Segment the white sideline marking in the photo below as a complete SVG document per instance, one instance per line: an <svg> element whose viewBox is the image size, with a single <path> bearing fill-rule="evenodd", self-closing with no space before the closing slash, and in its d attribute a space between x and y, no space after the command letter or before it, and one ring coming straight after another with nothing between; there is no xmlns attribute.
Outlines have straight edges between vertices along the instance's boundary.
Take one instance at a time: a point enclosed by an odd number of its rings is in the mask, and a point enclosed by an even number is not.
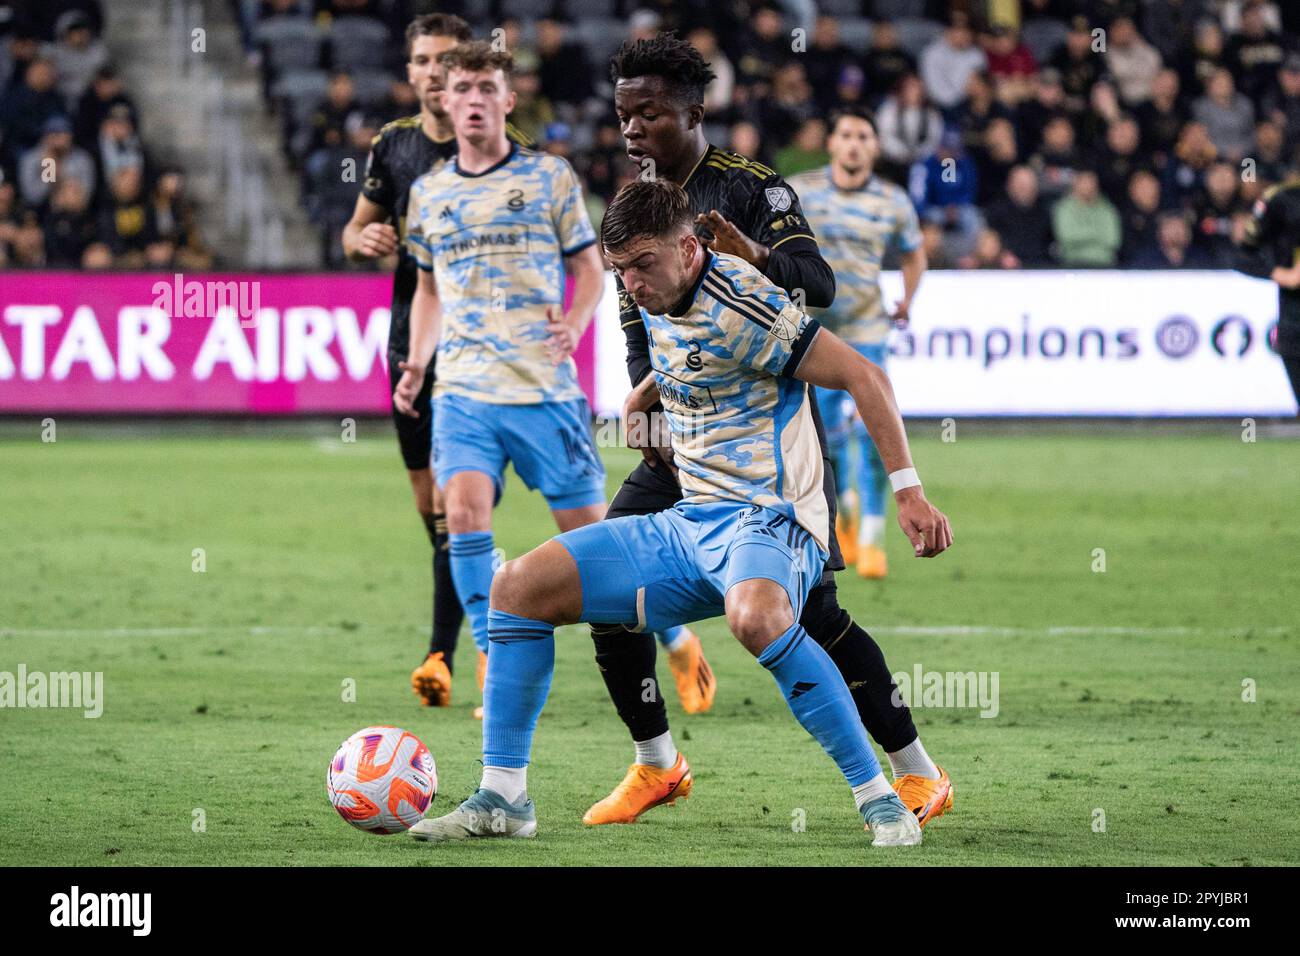
<svg viewBox="0 0 1300 956"><path fill-rule="evenodd" d="M1220 627L1160 626L1079 626L1011 627L984 625L867 625L868 632L906 636L1068 636L1091 635L1124 636L1197 636L1249 631L1263 635L1287 635L1296 629L1284 626L1235 625ZM271 634L324 635L354 630L388 629L389 625L359 625L354 628L331 625L304 626L296 625L189 627L49 628L20 628L0 627L0 637L163 637L223 634L258 636ZM427 631L428 625L408 625L405 629L413 631Z"/></svg>

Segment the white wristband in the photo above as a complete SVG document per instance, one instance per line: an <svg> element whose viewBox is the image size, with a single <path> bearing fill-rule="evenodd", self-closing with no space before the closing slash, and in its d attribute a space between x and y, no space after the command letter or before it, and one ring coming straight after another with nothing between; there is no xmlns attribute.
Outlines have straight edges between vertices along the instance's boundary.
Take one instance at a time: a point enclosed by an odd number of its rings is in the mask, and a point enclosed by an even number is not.
<svg viewBox="0 0 1300 956"><path fill-rule="evenodd" d="M907 488L922 485L915 468L900 469L889 474L889 478L893 491L896 493Z"/></svg>

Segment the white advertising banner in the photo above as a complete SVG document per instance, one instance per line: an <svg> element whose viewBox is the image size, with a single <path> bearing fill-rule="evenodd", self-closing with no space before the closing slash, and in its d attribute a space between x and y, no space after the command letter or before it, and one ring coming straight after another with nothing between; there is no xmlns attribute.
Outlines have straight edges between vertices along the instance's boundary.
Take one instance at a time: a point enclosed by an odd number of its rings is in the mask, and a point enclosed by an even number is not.
<svg viewBox="0 0 1300 956"><path fill-rule="evenodd" d="M1153 272L973 272L945 271L926 274L912 311L910 328L891 332L889 371L903 414L915 416L1290 416L1297 411L1281 362L1269 345L1277 320L1278 292L1272 283L1225 271ZM597 321L597 403L599 414L617 414L628 386L612 278ZM901 296L901 276L888 272L881 278L887 304Z"/></svg>

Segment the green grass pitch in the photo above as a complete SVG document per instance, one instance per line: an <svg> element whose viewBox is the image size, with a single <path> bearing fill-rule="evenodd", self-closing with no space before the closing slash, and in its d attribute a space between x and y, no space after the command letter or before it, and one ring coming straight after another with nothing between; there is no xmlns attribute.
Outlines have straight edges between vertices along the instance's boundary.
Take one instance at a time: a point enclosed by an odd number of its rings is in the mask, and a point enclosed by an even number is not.
<svg viewBox="0 0 1300 956"><path fill-rule="evenodd" d="M632 749L597 676L585 627L560 630L554 687L539 726L530 781L541 824L537 840L439 847L358 832L339 819L325 797L326 764L339 742L364 725L389 722L419 733L436 756L441 786L433 809L446 812L475 786L481 727L473 719L473 644L463 636L453 709L420 709L407 684L426 642L430 557L387 422L363 421L353 445L326 431L164 426L145 432L61 423L57 443L41 443L37 424L10 423L0 443L0 671L103 671L105 706L98 720L67 709L0 709L0 864L143 865L933 864L1256 865L1300 862L1300 735L1300 449L1291 441L1243 442L1237 425L1006 429L962 424L956 442L942 442L938 425L912 424L914 452L929 495L953 519L955 549L935 561L914 560L891 517L891 578L878 585L840 574L842 601L883 645L892 671L997 672L1000 691L996 718L966 707L915 710L925 745L956 781L956 810L929 827L919 849L871 849L836 769L795 723L770 679L715 620L698 625L721 685L713 713L685 718L660 660L675 736L696 771L695 795L630 827L583 828L580 814L622 777ZM518 555L552 533L543 503L512 478L497 517L497 545ZM632 452L609 451L610 493L635 460ZM193 571L195 548L205 549L206 571ZM343 701L346 680L355 681L356 702Z"/></svg>

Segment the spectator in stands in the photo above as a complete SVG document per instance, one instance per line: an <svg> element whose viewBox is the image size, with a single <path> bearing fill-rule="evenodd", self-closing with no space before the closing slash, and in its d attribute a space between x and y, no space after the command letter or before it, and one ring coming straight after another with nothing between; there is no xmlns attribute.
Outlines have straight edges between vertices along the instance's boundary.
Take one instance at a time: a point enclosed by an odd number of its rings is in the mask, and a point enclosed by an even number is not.
<svg viewBox="0 0 1300 956"><path fill-rule="evenodd" d="M1030 157L1028 162L1038 175L1040 193L1049 201L1056 200L1070 190L1076 170L1080 163L1074 129L1068 118L1059 116L1049 121L1043 132L1043 140L1039 147Z"/></svg>
<svg viewBox="0 0 1300 956"><path fill-rule="evenodd" d="M937 148L943 132L943 121L938 111L927 104L923 84L915 74L907 74L900 81L895 93L885 98L877 115L882 157L882 175L895 181L904 181L912 165L932 153Z"/></svg>
<svg viewBox="0 0 1300 956"><path fill-rule="evenodd" d="M909 192L921 219L942 225L957 256L966 254L974 243L983 224L983 219L976 205L978 174L976 165L963 148L960 133L954 129L944 133L936 151L913 166L909 178Z"/></svg>
<svg viewBox="0 0 1300 956"><path fill-rule="evenodd" d="M789 145L777 151L774 158L775 170L784 177L788 178L800 172L817 168L828 164L831 158L825 147L827 134L826 123L820 118L815 116L807 119L802 123L797 134Z"/></svg>
<svg viewBox="0 0 1300 956"><path fill-rule="evenodd" d="M942 270L954 268L954 263L946 245L944 231L940 224L921 222L922 246L925 251L927 263L930 270Z"/></svg>
<svg viewBox="0 0 1300 956"><path fill-rule="evenodd" d="M1121 261L1125 266L1132 266L1134 260L1141 251L1156 242L1156 225L1161 205L1160 182L1153 173L1144 170L1135 173L1129 182L1121 215L1123 234Z"/></svg>
<svg viewBox="0 0 1300 956"><path fill-rule="evenodd" d="M920 56L919 71L929 98L940 108L946 112L953 110L963 99L970 74L988 69L986 55L975 43L969 23L964 15L955 14L943 34L927 45Z"/></svg>
<svg viewBox="0 0 1300 956"><path fill-rule="evenodd" d="M31 210L24 210L21 215L10 246L10 265L34 268L44 267L46 263L44 244L44 233L36 213Z"/></svg>
<svg viewBox="0 0 1300 956"><path fill-rule="evenodd" d="M850 64L842 69L836 88L836 108L844 108L854 106L861 108L866 108L868 90L866 77L864 71L856 65Z"/></svg>
<svg viewBox="0 0 1300 956"><path fill-rule="evenodd" d="M596 127L593 145L589 151L585 178L588 192L600 196L607 204L616 193L616 178L620 169L625 163L625 154L620 130L616 123L604 122Z"/></svg>
<svg viewBox="0 0 1300 956"><path fill-rule="evenodd" d="M1216 20L1207 18L1198 22L1195 31L1195 41L1191 56L1181 59L1180 70L1183 91L1190 97L1200 96L1204 91L1206 84L1215 71L1228 66L1222 29Z"/></svg>
<svg viewBox="0 0 1300 956"><path fill-rule="evenodd" d="M4 93L13 84L21 81L31 63L40 57L41 45L28 24L19 20L6 38L7 46L0 50L0 94Z"/></svg>
<svg viewBox="0 0 1300 956"><path fill-rule="evenodd" d="M21 209L15 185L10 179L0 180L0 267L8 264L11 254L11 248L20 225L21 217Z"/></svg>
<svg viewBox="0 0 1300 956"><path fill-rule="evenodd" d="M864 61L865 80L870 101L876 104L897 87L902 78L916 71L916 61L902 46L893 22L888 20L879 20L873 24L870 46Z"/></svg>
<svg viewBox="0 0 1300 956"><path fill-rule="evenodd" d="M1213 164L1206 173L1203 193L1196 198L1193 208L1194 242L1211 268L1231 269L1236 256L1232 238L1235 217L1247 211L1239 196L1239 175L1237 166L1221 161Z"/></svg>
<svg viewBox="0 0 1300 956"><path fill-rule="evenodd" d="M1087 108L1091 89L1104 72L1104 61L1093 48L1094 39L1088 17L1076 16L1071 19L1065 41L1049 58L1048 65L1057 71L1064 94L1066 109L1075 114L1080 114Z"/></svg>
<svg viewBox="0 0 1300 956"><path fill-rule="evenodd" d="M1177 71L1166 68L1161 70L1154 81L1150 100L1137 107L1136 114L1140 126L1143 150L1149 155L1156 166L1162 168L1166 163L1176 144L1181 130L1188 118L1188 113L1182 102L1180 94L1181 83Z"/></svg>
<svg viewBox="0 0 1300 956"><path fill-rule="evenodd" d="M1164 212L1158 217L1156 241L1139 251L1131 265L1139 269L1194 269L1210 267L1204 257L1192 244L1191 230L1184 216L1174 212Z"/></svg>
<svg viewBox="0 0 1300 956"><path fill-rule="evenodd" d="M55 182L75 179L81 186L87 202L93 196L96 185L96 173L93 159L86 151L74 145L71 124L65 116L57 115L51 117L45 124L41 141L22 155L19 166L19 184L24 202L33 207L44 205Z"/></svg>
<svg viewBox="0 0 1300 956"><path fill-rule="evenodd" d="M593 95L593 72L588 62L586 50L582 45L568 41L566 24L554 19L541 19L536 24L538 67L542 93L553 105L580 107Z"/></svg>
<svg viewBox="0 0 1300 956"><path fill-rule="evenodd" d="M58 182L54 187L50 196L49 209L43 221L46 264L51 267L74 268L80 264L85 248L95 239L95 223L89 212L89 197L80 180L70 178Z"/></svg>
<svg viewBox="0 0 1300 956"><path fill-rule="evenodd" d="M114 265L120 268L138 268L143 265L145 250L157 237L152 211L143 194L143 176L141 168L136 166L122 166L109 179L110 198L101 209L96 234L97 240L106 244L114 257Z"/></svg>
<svg viewBox="0 0 1300 956"><path fill-rule="evenodd" d="M1246 96L1236 91L1232 73L1225 68L1214 72L1206 86L1206 94L1193 103L1192 114L1194 119L1205 126L1208 134L1222 156L1237 162L1245 155L1253 140L1255 118L1253 105Z"/></svg>
<svg viewBox="0 0 1300 956"><path fill-rule="evenodd" d="M1116 88L1107 78L1095 83L1090 93L1088 110L1077 120L1076 133L1083 142L1088 143L1096 142L1104 138L1106 130L1125 113Z"/></svg>
<svg viewBox="0 0 1300 956"><path fill-rule="evenodd" d="M22 80L13 83L0 100L0 127L6 131L4 145L13 162L21 153L35 145L40 138L46 121L56 114L63 114L65 110L61 95L55 89L56 75L52 64L47 58L38 57L27 67Z"/></svg>
<svg viewBox="0 0 1300 956"><path fill-rule="evenodd" d="M1009 120L997 119L992 122L986 132L982 147L970 152L976 163L979 177L978 200L982 207L1002 195L1009 173L1021 160L1014 128Z"/></svg>
<svg viewBox="0 0 1300 956"><path fill-rule="evenodd" d="M176 265L181 269L200 270L211 268L212 255L203 242L198 227L197 209L186 193L184 172L178 167L168 166L159 171L150 197L155 228L160 239L170 244Z"/></svg>
<svg viewBox="0 0 1300 956"><path fill-rule="evenodd" d="M838 20L835 16L823 15L817 18L804 61L806 77L812 89L814 101L822 112L827 113L838 105L837 87L844 68L854 63L853 53L840 41Z"/></svg>
<svg viewBox="0 0 1300 956"><path fill-rule="evenodd" d="M987 215L988 225L998 233L1009 251L1026 267L1042 267L1050 264L1053 229L1050 211L1039 195L1038 179L1033 169L1026 165L1017 165L1007 176L1005 194L989 206Z"/></svg>
<svg viewBox="0 0 1300 956"><path fill-rule="evenodd" d="M744 99L751 101L763 95L770 84L775 70L787 61L791 54L788 35L785 30L782 12L776 3L763 3L754 10L749 34L741 41L739 54L736 63L739 87L745 90Z"/></svg>
<svg viewBox="0 0 1300 956"><path fill-rule="evenodd" d="M312 181L311 188L312 220L322 226L323 259L330 267L343 268L347 261L341 242L342 230L351 217L357 194L357 175L349 179L342 174L344 170L364 171L373 139L379 130L378 118L359 114L348 120L343 138L313 154L311 171Z"/></svg>
<svg viewBox="0 0 1300 956"><path fill-rule="evenodd" d="M120 77L112 66L105 65L97 71L90 86L83 95L77 107L74 125L74 137L79 146L91 150L95 148L101 125L109 110L119 104L124 104L130 112L133 125L138 129L138 113L132 100L126 93Z"/></svg>
<svg viewBox="0 0 1300 956"><path fill-rule="evenodd" d="M1173 62L1194 46L1194 29L1197 21L1212 15L1212 0L1143 0L1141 15L1141 32L1156 48L1166 63Z"/></svg>
<svg viewBox="0 0 1300 956"><path fill-rule="evenodd" d="M391 78L387 94L377 109L378 115L383 124L399 119L415 115L419 112L419 101L416 91L404 77L395 76Z"/></svg>
<svg viewBox="0 0 1300 956"><path fill-rule="evenodd" d="M1122 241L1120 217L1114 207L1100 192L1096 174L1089 170L1080 170L1074 178L1069 195L1058 201L1052 210L1053 231L1058 259L1066 268L1111 267L1116 264Z"/></svg>
<svg viewBox="0 0 1300 956"><path fill-rule="evenodd" d="M777 150L790 143L796 133L805 121L816 116L818 112L810 85L807 81L802 62L791 59L773 72L770 88L759 104L758 119L770 150Z"/></svg>
<svg viewBox="0 0 1300 956"><path fill-rule="evenodd" d="M1285 58L1277 75L1275 86L1263 96L1262 112L1284 128L1287 153L1293 152L1300 144L1300 53L1291 53Z"/></svg>
<svg viewBox="0 0 1300 956"><path fill-rule="evenodd" d="M146 162L144 147L136 133L130 107L125 104L119 103L110 108L101 126L97 145L96 160L99 171L99 181L105 183L110 182L118 170L125 168L143 169Z"/></svg>
<svg viewBox="0 0 1300 956"><path fill-rule="evenodd" d="M106 47L93 33L90 18L80 11L71 11L59 19L57 41L47 46L43 52L53 65L58 78L57 87L69 111L74 109L90 85L96 73L107 61L108 55Z"/></svg>
<svg viewBox="0 0 1300 956"><path fill-rule="evenodd" d="M1161 182L1162 201L1164 206L1171 209L1187 209L1203 186L1205 174L1217 156L1217 150L1204 125L1198 122L1190 122L1185 125L1170 161L1163 172Z"/></svg>
<svg viewBox="0 0 1300 956"><path fill-rule="evenodd" d="M1254 0L1242 6L1240 30L1229 41L1226 52L1226 58L1242 93L1255 103L1270 88L1285 55L1281 38L1266 20L1264 4L1259 0Z"/></svg>
<svg viewBox="0 0 1300 956"><path fill-rule="evenodd" d="M719 47L717 37L713 30L707 27L698 27L690 32L687 39L699 52L714 73L714 77L706 88L704 98L705 115L715 121L725 122L732 110L736 79L735 70L730 60Z"/></svg>
<svg viewBox="0 0 1300 956"><path fill-rule="evenodd" d="M763 158L760 133L756 125L748 121L742 121L734 124L730 129L727 148L736 153L748 159L759 160Z"/></svg>
<svg viewBox="0 0 1300 956"><path fill-rule="evenodd" d="M1004 246L1002 238L996 230L989 228L981 230L970 253L961 257L957 264L958 268L973 270L1000 270L1020 268L1021 264L1016 256Z"/></svg>
<svg viewBox="0 0 1300 956"><path fill-rule="evenodd" d="M383 21L383 10L384 4L377 0L315 0L315 9L318 16L325 15L334 18L346 16L364 16Z"/></svg>
<svg viewBox="0 0 1300 956"><path fill-rule="evenodd" d="M957 109L954 124L961 132L966 150L972 154L983 148L987 128L995 119L1011 119L1012 112L995 98L992 82L988 74L976 73L969 78L965 100Z"/></svg>
<svg viewBox="0 0 1300 956"><path fill-rule="evenodd" d="M1140 36L1131 17L1121 16L1112 21L1107 32L1106 67L1114 78L1121 101L1129 107L1134 107L1150 98L1153 81L1162 66L1160 53Z"/></svg>
<svg viewBox="0 0 1300 956"><path fill-rule="evenodd" d="M1020 103L1015 109L1014 118L1019 139L1029 149L1036 148L1048 122L1055 117L1070 114L1067 97L1061 81L1061 74L1054 68L1046 68L1038 75L1034 88L1034 96Z"/></svg>
<svg viewBox="0 0 1300 956"><path fill-rule="evenodd" d="M627 39L632 41L653 39L660 31L662 20L659 14L649 9L642 8L635 11L629 21L629 31Z"/></svg>
<svg viewBox="0 0 1300 956"><path fill-rule="evenodd" d="M539 143L547 126L556 121L557 115L551 100L545 95L536 57L531 51L522 51L515 59L515 70L512 77L511 87L516 95L516 104L509 118L511 123Z"/></svg>
<svg viewBox="0 0 1300 956"><path fill-rule="evenodd" d="M1285 152L1285 141L1282 127L1275 122L1266 119L1257 124L1254 148L1249 153L1255 164L1255 177L1260 184L1269 185L1279 183L1288 178L1294 168L1294 163L1287 160Z"/></svg>
<svg viewBox="0 0 1300 956"><path fill-rule="evenodd" d="M311 120L311 139L309 148L312 152L341 145L345 139L345 131L350 119L362 109L356 97L352 76L346 70L336 70L330 75L326 99L313 114Z"/></svg>
<svg viewBox="0 0 1300 956"><path fill-rule="evenodd" d="M989 73L997 85L999 99L1006 103L1015 104L1029 97L1033 90L1033 78L1038 72L1039 66L1032 52L1020 40L1019 33L1007 26L995 26L986 42L985 47Z"/></svg>
<svg viewBox="0 0 1300 956"><path fill-rule="evenodd" d="M1102 193L1108 197L1114 197L1117 201L1126 194L1128 184L1135 172L1152 168L1150 163L1140 151L1140 133L1137 121L1125 114L1111 124L1107 129L1104 141L1095 148L1090 159L1090 166L1098 175Z"/></svg>

